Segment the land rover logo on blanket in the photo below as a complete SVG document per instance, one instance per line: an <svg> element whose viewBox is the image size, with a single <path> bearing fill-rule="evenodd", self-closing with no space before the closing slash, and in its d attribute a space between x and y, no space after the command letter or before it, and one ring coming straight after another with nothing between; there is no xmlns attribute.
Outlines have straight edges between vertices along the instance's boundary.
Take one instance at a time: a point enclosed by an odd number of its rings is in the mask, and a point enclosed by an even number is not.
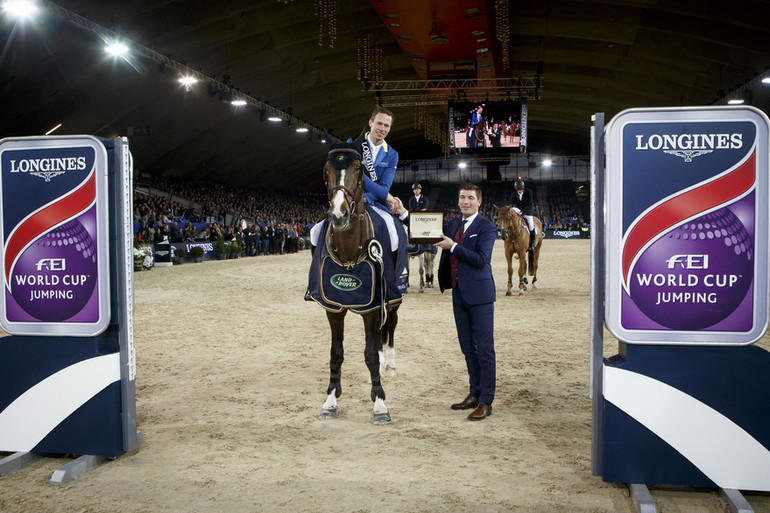
<svg viewBox="0 0 770 513"><path fill-rule="evenodd" d="M338 289L344 291L350 291L358 289L362 284L361 280L354 276L346 274L337 274L332 277L330 281L333 286Z"/></svg>

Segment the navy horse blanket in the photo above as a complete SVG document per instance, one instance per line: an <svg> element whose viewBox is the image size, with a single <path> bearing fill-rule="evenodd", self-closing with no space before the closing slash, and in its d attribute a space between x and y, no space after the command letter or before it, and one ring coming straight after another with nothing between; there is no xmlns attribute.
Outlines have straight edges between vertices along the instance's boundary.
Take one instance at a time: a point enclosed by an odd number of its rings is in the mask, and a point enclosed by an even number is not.
<svg viewBox="0 0 770 513"><path fill-rule="evenodd" d="M325 309L335 312L348 309L360 314L379 308L385 303L386 307L400 302L407 288L408 274L407 238L405 230L397 223L399 246L398 251L392 252L388 228L383 219L374 212L368 212L369 221L373 228L374 237L366 242L366 250L354 265L345 265L331 254L328 247L330 234L328 220L323 221L322 231L323 235L313 255L308 277L308 290L310 297ZM377 207L366 205L367 212Z"/></svg>

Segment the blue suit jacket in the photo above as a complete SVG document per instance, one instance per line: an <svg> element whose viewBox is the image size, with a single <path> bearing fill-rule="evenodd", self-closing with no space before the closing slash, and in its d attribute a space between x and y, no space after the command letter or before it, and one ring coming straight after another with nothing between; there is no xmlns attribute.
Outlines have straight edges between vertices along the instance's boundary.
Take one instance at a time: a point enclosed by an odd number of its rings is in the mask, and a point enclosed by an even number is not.
<svg viewBox="0 0 770 513"><path fill-rule="evenodd" d="M447 250L442 250L438 273L440 291L452 288L449 256L452 254L458 258L458 287L466 303L473 305L495 302L495 287L491 267L491 257L494 244L497 237L497 229L495 224L479 214L467 229L462 242L458 243L453 253ZM445 226L444 233L450 238L454 236L461 224L461 217L456 217Z"/></svg>
<svg viewBox="0 0 770 513"><path fill-rule="evenodd" d="M376 205L389 211L386 199L393 181L399 158L397 151L391 147L384 141L377 155L374 166L377 177L377 181L372 181L366 172L364 176L364 195L367 202L373 205Z"/></svg>

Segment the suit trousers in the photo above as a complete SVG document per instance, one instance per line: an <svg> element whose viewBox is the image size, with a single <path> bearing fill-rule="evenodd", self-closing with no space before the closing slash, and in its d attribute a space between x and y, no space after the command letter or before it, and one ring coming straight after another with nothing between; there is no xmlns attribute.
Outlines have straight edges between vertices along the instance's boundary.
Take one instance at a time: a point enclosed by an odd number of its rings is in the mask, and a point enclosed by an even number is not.
<svg viewBox="0 0 770 513"><path fill-rule="evenodd" d="M469 378L469 394L485 404L491 405L494 399L496 380L496 359L493 334L494 326L494 303L487 303L476 305L470 305L465 302L458 287L453 292L453 309L460 347L465 357Z"/></svg>

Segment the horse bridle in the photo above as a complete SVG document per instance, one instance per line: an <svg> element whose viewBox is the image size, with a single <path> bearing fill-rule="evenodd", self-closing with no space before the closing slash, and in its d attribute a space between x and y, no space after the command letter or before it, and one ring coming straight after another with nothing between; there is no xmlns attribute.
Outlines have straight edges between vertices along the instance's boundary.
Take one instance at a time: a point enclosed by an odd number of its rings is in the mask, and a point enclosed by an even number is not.
<svg viewBox="0 0 770 513"><path fill-rule="evenodd" d="M509 208L508 212L507 214L511 221L511 226L508 227L508 230L511 230L510 235L512 239L516 238L523 228L523 217L519 214L514 211L513 208ZM513 216L518 216L518 221L517 223ZM513 229L513 224L517 224L515 231Z"/></svg>
<svg viewBox="0 0 770 513"><path fill-rule="evenodd" d="M328 197L330 204L334 195L337 191L342 191L345 198L349 205L349 209L351 213L355 211L356 205L356 198L363 186L363 171L358 178L355 191L352 191L344 185L335 185L328 190ZM361 157L359 151L349 148L339 148L330 150L328 159L331 163L331 158L333 154L342 153L350 153L355 155L360 163L361 161Z"/></svg>

